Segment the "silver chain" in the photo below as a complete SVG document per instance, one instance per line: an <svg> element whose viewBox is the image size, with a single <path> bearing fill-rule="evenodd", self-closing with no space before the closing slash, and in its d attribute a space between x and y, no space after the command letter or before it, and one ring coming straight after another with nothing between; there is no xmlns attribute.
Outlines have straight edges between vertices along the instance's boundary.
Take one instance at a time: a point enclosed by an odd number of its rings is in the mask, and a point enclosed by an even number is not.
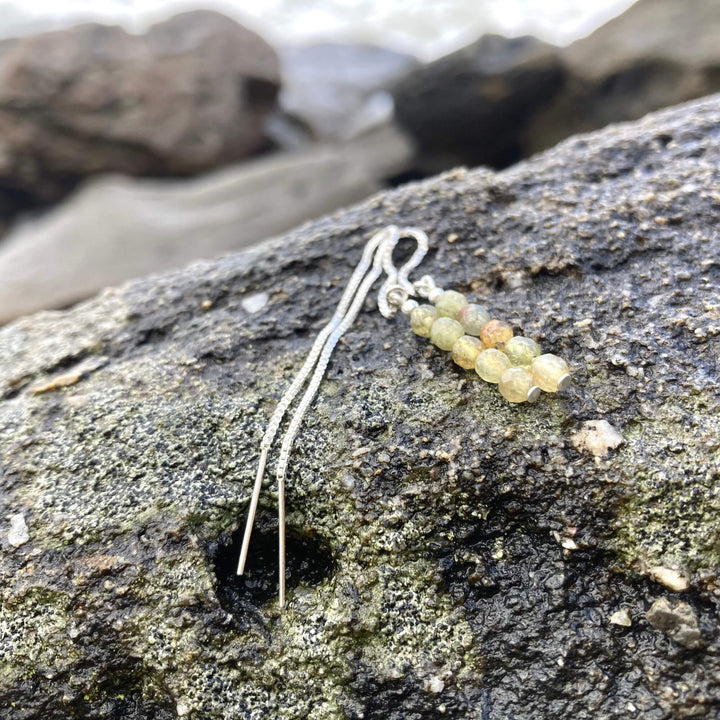
<svg viewBox="0 0 720 720"><path fill-rule="evenodd" d="M428 250L428 239L425 233L417 229L388 226L371 237L331 319L318 335L300 371L282 397L271 417L260 445L260 457L239 560L238 576L244 572L255 515L269 452L284 416L311 374L310 381L285 433L280 450L276 474L278 486L279 556L279 603L282 608L285 603L285 517L284 486L292 446L303 419L317 392L336 344L353 323L361 309L365 299L373 284L384 271L387 277L378 294L378 308L383 317L390 318L403 308L410 296L423 295L426 287L435 288L431 278L425 276L415 285L409 281L408 275L422 260ZM394 265L392 255L398 241L403 238L413 238L418 245L409 260L398 269Z"/></svg>

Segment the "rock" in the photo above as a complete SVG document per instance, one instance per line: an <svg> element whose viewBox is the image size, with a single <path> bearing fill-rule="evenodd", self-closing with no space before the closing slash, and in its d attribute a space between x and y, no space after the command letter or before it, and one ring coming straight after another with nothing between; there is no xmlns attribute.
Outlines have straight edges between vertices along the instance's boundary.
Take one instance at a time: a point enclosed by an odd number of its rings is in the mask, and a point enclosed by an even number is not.
<svg viewBox="0 0 720 720"><path fill-rule="evenodd" d="M458 165L489 165L495 167L505 167L525 156L520 139L530 118L559 92L565 80L565 73L558 49L531 37L505 38L495 35L486 35L474 44L410 72L395 88L394 93L397 120L413 137L419 148L418 165L425 170L435 171Z"/></svg>
<svg viewBox="0 0 720 720"><path fill-rule="evenodd" d="M67 312L44 313L0 329L0 492L6 504L32 517L33 542L0 555L1 707L23 708L23 719L80 717L301 718L573 718L646 718L714 717L720 700L720 648L718 644L720 411L715 379L720 336L717 296L720 249L720 97L713 97L569 142L502 173L459 171L387 192L248 251L116 288ZM234 574L261 436L272 411L337 302L369 234L391 222L427 228L433 248L418 272L468 295L570 362L575 374L571 389L518 407L408 331L406 317L386 321L368 300L332 358L316 401L300 430L288 477L288 608L277 611L275 498L268 487L262 493L247 577ZM639 618L657 597L643 567L687 567L694 581L683 599L694 609L706 646L674 652L645 621L622 633L607 620L620 605ZM623 431L625 442L603 459L576 450L570 438L588 419L603 419ZM34 384L66 373L90 356L104 361L72 385L34 395ZM262 292L268 304L249 314L242 304ZM578 550L567 552L552 533L575 540Z"/></svg>
<svg viewBox="0 0 720 720"><path fill-rule="evenodd" d="M263 120L274 107L279 85L279 63L275 52L259 36L216 12L198 11L179 15L150 28L144 36L131 35L119 28L90 24L7 42L0 56L0 209L7 213L24 206L58 200L83 177L107 171L135 175L190 175L236 161L263 146Z"/></svg>
<svg viewBox="0 0 720 720"><path fill-rule="evenodd" d="M623 608L617 611L616 611L610 616L609 621L612 624L617 625L623 627L632 627L632 620L631 616L629 612L626 608Z"/></svg>
<svg viewBox="0 0 720 720"><path fill-rule="evenodd" d="M623 438L612 425L605 420L591 420L583 423L579 431L572 436L572 441L575 446L579 450L587 451L598 457L603 457L607 454L608 450L616 448L623 442Z"/></svg>
<svg viewBox="0 0 720 720"><path fill-rule="evenodd" d="M10 528L7 537L7 542L14 548L20 547L29 541L29 533L25 518L21 512L10 517Z"/></svg>
<svg viewBox="0 0 720 720"><path fill-rule="evenodd" d="M303 221L364 198L381 188L381 177L404 170L413 154L411 146L387 126L343 146L311 149L302 153L270 156L192 180L164 181L107 177L90 182L67 201L38 220L22 223L9 233L0 250L0 323L40 309L65 307L106 287L134 277L184 265L195 258L207 258L248 246L260 240L285 231Z"/></svg>
<svg viewBox="0 0 720 720"><path fill-rule="evenodd" d="M315 139L335 142L349 139L372 127L387 122L393 115L392 98L387 91L403 76L418 65L417 59L410 55L371 45L324 43L305 47L289 47L279 51L282 69L282 89L280 103L283 111L308 125Z"/></svg>
<svg viewBox="0 0 720 720"><path fill-rule="evenodd" d="M655 580L666 587L676 592L682 592L687 591L690 585L689 580L683 572L675 568L659 566L654 566L648 569L649 575Z"/></svg>
<svg viewBox="0 0 720 720"><path fill-rule="evenodd" d="M676 642L686 648L697 649L703 644L696 613L688 603L681 601L673 604L666 598L658 598L652 605L646 615L648 622L655 628L665 633Z"/></svg>
<svg viewBox="0 0 720 720"><path fill-rule="evenodd" d="M650 111L720 91L720 45L717 40L720 30L720 2L714 0L639 0L624 13L607 23L589 36L574 43L562 53L568 72L568 82L549 106L537 114L527 128L524 153L529 154L551 146L563 138L620 121L638 118Z"/></svg>

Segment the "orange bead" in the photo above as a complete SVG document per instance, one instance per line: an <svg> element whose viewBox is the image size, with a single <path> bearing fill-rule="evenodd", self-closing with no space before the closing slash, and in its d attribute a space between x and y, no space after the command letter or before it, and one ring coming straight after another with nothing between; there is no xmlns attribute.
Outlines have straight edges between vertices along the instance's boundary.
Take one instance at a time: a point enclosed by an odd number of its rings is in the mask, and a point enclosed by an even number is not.
<svg viewBox="0 0 720 720"><path fill-rule="evenodd" d="M492 320L482 327L480 337L485 347L503 349L505 343L513 337L513 331L511 326L507 323L496 319Z"/></svg>

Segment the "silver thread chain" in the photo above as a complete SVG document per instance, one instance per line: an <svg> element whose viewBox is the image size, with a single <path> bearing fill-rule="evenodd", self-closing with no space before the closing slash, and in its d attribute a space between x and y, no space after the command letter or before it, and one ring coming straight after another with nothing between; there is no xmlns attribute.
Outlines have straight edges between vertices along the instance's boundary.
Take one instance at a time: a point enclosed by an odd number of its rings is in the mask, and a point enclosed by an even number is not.
<svg viewBox="0 0 720 720"><path fill-rule="evenodd" d="M336 344L355 320L371 287L384 270L387 276L378 294L378 308L384 317L391 318L410 296L417 294L414 286L408 279L408 273L420 263L427 251L428 243L426 234L417 229L388 226L373 235L366 245L361 258L344 292L332 318L318 335L302 368L282 397L271 417L261 442L259 464L249 510L237 572L243 574L268 454L284 416L312 372L312 377L284 435L277 466L279 541L279 606L285 605L285 524L284 485L292 446L303 419L316 394ZM393 264L392 253L399 240L405 237L415 239L417 246L410 259L398 270Z"/></svg>

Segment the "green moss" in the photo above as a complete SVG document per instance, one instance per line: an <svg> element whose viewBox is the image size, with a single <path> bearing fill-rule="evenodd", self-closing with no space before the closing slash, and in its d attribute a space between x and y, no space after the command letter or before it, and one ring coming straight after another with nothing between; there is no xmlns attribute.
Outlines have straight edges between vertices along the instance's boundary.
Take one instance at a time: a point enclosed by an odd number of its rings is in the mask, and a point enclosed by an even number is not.
<svg viewBox="0 0 720 720"><path fill-rule="evenodd" d="M677 565L699 573L716 570L720 563L720 454L717 447L720 434L720 415L714 401L707 394L673 398L654 408L652 417L639 420L625 428L621 480L624 484L624 495L613 540L614 548L626 562L642 566Z"/></svg>
<svg viewBox="0 0 720 720"><path fill-rule="evenodd" d="M24 591L6 598L0 610L0 638L4 639L0 645L0 669L3 684L9 687L37 674L52 677L64 672L75 664L81 655L80 650L73 642L72 638L75 634L70 600L67 595L41 587L31 587Z"/></svg>

